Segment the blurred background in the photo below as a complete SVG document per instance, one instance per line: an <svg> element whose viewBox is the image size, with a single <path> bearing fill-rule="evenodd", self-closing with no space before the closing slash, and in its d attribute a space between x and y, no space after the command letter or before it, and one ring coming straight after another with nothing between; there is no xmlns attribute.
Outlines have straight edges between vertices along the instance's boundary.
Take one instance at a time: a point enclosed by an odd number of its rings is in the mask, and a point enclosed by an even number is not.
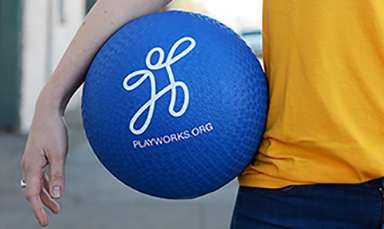
<svg viewBox="0 0 384 229"><path fill-rule="evenodd" d="M0 228L39 228L25 200L19 183L22 176L20 163L34 111L34 106L39 93L58 63L85 16L96 0L0 0L0 147ZM238 186L236 180L217 192L195 200L183 201L169 201L152 198L135 192L121 184L106 171L93 155L84 135L80 114L80 93L76 93L72 99L66 113L66 120L69 128L70 142L70 150L66 167L67 177L67 185L64 198L60 201L62 208L60 215L52 218L50 228L191 228L199 229L228 228ZM178 9L196 12L208 15L222 22L233 29L243 37L258 57L262 59L261 37L262 0L239 0L235 1L209 0L174 0L166 10Z"/></svg>

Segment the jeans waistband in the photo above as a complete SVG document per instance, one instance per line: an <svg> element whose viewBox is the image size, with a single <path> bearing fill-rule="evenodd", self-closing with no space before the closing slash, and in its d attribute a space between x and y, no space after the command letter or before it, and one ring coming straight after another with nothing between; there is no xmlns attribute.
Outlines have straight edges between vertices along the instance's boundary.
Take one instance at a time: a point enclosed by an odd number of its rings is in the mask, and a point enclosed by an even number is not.
<svg viewBox="0 0 384 229"><path fill-rule="evenodd" d="M361 184L363 185L367 185L377 187L382 187L383 189L384 178L380 178L372 180L371 180L364 183Z"/></svg>

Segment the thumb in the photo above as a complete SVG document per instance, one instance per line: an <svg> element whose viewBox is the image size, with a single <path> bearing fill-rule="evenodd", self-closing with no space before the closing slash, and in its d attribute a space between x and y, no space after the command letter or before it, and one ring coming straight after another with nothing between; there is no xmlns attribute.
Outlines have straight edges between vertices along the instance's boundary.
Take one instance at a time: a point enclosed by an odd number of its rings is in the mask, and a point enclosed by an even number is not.
<svg viewBox="0 0 384 229"><path fill-rule="evenodd" d="M52 158L52 161L50 161L49 184L49 192L52 198L57 199L61 198L63 194L65 183L65 175L64 170L65 162L65 158Z"/></svg>

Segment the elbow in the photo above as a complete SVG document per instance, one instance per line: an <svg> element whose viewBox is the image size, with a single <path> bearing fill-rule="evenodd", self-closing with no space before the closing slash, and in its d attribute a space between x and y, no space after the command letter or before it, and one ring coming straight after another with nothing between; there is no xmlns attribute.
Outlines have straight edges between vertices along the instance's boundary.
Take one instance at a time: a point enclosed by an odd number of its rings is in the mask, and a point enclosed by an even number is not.
<svg viewBox="0 0 384 229"><path fill-rule="evenodd" d="M163 0L165 6L166 6L172 2L172 0Z"/></svg>

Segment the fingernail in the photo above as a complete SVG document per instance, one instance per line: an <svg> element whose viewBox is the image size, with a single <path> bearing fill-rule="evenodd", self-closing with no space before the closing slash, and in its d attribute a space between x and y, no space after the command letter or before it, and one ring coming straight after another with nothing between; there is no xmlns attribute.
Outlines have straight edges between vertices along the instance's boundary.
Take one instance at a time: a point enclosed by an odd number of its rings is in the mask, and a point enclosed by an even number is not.
<svg viewBox="0 0 384 229"><path fill-rule="evenodd" d="M55 198L59 198L61 195L61 187L57 186L55 186L54 188L53 186L52 193L52 197Z"/></svg>

